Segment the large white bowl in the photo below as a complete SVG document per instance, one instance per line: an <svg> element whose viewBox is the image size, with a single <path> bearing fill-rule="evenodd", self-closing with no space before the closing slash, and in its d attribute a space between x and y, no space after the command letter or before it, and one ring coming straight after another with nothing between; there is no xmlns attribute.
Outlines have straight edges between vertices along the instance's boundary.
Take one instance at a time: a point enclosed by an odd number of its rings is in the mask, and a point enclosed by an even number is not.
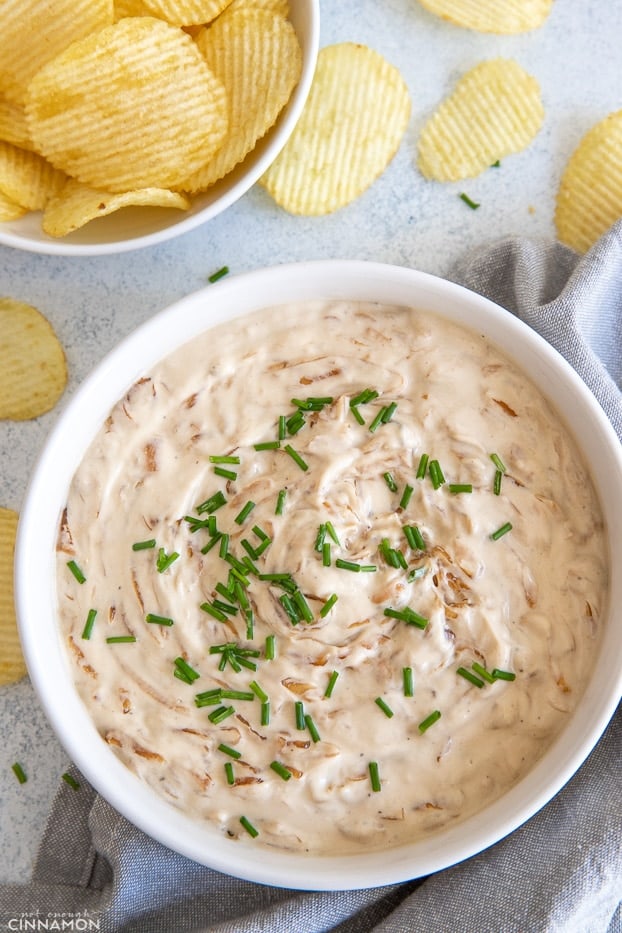
<svg viewBox="0 0 622 933"><path fill-rule="evenodd" d="M622 689L622 455L618 439L595 399L565 360L521 321L489 301L454 284L405 268L365 262L329 261L278 266L233 277L190 296L152 318L108 355L72 398L53 431L35 469L22 510L17 539L15 593L22 642L31 678L46 712L65 749L89 781L119 811L150 836L193 859L221 871L259 882L301 889L351 889L398 882L437 871L477 853L511 832L550 800L571 777L599 739L615 709ZM131 774L97 733L73 685L55 614L55 547L58 524L71 478L86 448L114 404L152 364L211 325L266 306L309 299L353 299L414 306L467 325L484 334L524 368L572 428L590 466L598 495L605 506L611 562L610 609L595 670L583 699L560 736L530 773L506 794L476 816L421 841L387 851L337 857L317 857L256 847L252 842L224 840L217 829L196 822L177 811Z"/></svg>
<svg viewBox="0 0 622 933"><path fill-rule="evenodd" d="M302 71L300 81L276 123L241 164L206 192L193 197L190 211L158 208L127 208L91 222L71 234L59 239L52 238L41 230L41 212L32 212L17 220L0 223L0 244L37 253L73 256L99 255L123 252L154 245L187 232L215 217L243 196L270 166L289 138L306 102L315 70L319 43L320 19L319 0L296 0L291 4L290 19L302 47Z"/></svg>

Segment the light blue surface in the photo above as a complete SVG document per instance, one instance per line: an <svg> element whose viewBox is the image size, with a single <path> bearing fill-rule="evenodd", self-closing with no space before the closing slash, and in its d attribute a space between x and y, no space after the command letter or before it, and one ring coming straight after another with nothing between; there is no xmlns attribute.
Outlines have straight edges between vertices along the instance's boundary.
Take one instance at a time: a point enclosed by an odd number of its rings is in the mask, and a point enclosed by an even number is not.
<svg viewBox="0 0 622 933"><path fill-rule="evenodd" d="M65 401L97 361L135 326L180 297L205 285L208 275L227 264L233 273L282 262L321 258L377 259L446 276L467 250L509 234L554 239L554 197L566 160L585 132L608 113L622 108L622 70L619 51L622 39L622 4L616 0L556 0L546 25L531 34L509 37L471 33L435 19L414 0L346 0L322 3L321 45L350 40L371 46L399 68L411 92L413 114L401 148L383 176L354 203L331 216L299 219L280 210L258 185L237 204L205 226L160 246L109 257L69 259L31 254L0 247L0 293L36 305L52 323L66 351L70 376ZM416 172L416 140L423 122L464 71L484 58L513 57L540 81L546 114L544 127L530 148L476 179L452 186L427 182ZM27 680L13 687L0 688L0 881L26 881L57 783L68 762L51 731ZM63 404L52 413L29 423L0 422L0 506L19 510L34 459ZM19 786L10 768L15 759L21 761L29 776L28 784ZM457 197L463 190L482 206L473 212Z"/></svg>

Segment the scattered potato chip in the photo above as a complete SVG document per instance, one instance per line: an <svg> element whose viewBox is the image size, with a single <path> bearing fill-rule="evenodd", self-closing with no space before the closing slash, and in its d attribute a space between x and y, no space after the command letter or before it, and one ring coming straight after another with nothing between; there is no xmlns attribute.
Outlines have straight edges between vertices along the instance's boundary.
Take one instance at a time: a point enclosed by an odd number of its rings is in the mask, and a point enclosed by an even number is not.
<svg viewBox="0 0 622 933"><path fill-rule="evenodd" d="M68 47L74 41L113 22L113 0L2 0L1 9L0 50L0 90L8 98L17 102L24 102L27 87L34 74L45 64Z"/></svg>
<svg viewBox="0 0 622 933"><path fill-rule="evenodd" d="M13 146L0 140L0 192L6 197L30 211L43 209L47 202L62 186L65 180L65 175L36 153Z"/></svg>
<svg viewBox="0 0 622 933"><path fill-rule="evenodd" d="M149 15L144 4L143 0L114 0L114 21L131 16L140 16Z"/></svg>
<svg viewBox="0 0 622 933"><path fill-rule="evenodd" d="M0 95L0 140L2 140L24 149L34 149L27 124L26 116L22 106L13 102Z"/></svg>
<svg viewBox="0 0 622 933"><path fill-rule="evenodd" d="M212 75L193 40L181 30L153 17L126 18L76 42L37 72L29 87L25 111L35 146L51 163L89 186L117 192L153 187L171 188L180 184L221 146L227 127L225 91L220 81Z"/></svg>
<svg viewBox="0 0 622 933"><path fill-rule="evenodd" d="M551 10L553 0L478 0L420 0L421 5L430 12L446 21L458 26L482 32L502 34L515 34L533 30L540 27L547 18Z"/></svg>
<svg viewBox="0 0 622 933"><path fill-rule="evenodd" d="M0 685L15 683L28 673L21 648L16 619L14 601L13 573L15 542L19 515L11 509L0 508Z"/></svg>
<svg viewBox="0 0 622 933"><path fill-rule="evenodd" d="M325 47L319 52L316 70L307 102L292 135L279 155L259 181L280 206L293 214L318 215L332 212L348 204L365 191L383 172L397 151L406 129L410 114L410 100L407 87L398 70L371 48L348 42Z"/></svg>
<svg viewBox="0 0 622 933"><path fill-rule="evenodd" d="M205 189L232 170L249 153L275 122L299 80L302 66L302 52L295 32L291 24L281 16L262 9L239 9L231 14L228 10L212 24L203 30L196 41L210 69L222 82L227 93L228 133L224 143L215 156L185 181L181 187L192 193Z"/></svg>
<svg viewBox="0 0 622 933"><path fill-rule="evenodd" d="M45 233L54 237L62 237L95 219L117 211L125 207L138 206L151 206L186 210L190 208L190 201L182 195L166 189L150 188L115 194L86 186L74 179L69 179L55 197L49 201L43 216L42 227Z"/></svg>
<svg viewBox="0 0 622 933"><path fill-rule="evenodd" d="M261 9L269 11L287 18L289 17L289 0L232 0L227 8L228 13L243 9Z"/></svg>
<svg viewBox="0 0 622 933"><path fill-rule="evenodd" d="M18 219L23 216L28 212L26 208L21 205L17 204L9 198L7 198L0 190L0 222L6 222Z"/></svg>
<svg viewBox="0 0 622 933"><path fill-rule="evenodd" d="M204 24L211 22L226 8L231 0L142 0L143 5L150 15L158 17L174 25L181 26Z"/></svg>
<svg viewBox="0 0 622 933"><path fill-rule="evenodd" d="M462 77L451 94L442 102L423 127L418 144L418 167L426 178L441 181L455 181L476 176L498 160L524 149L535 137L541 126L544 114L538 82L513 60L499 58L478 64Z"/></svg>
<svg viewBox="0 0 622 933"><path fill-rule="evenodd" d="M586 252L609 228L614 222L622 217L622 110L610 114L588 131L572 154L563 173L556 201L555 222L559 240L579 253Z"/></svg>
<svg viewBox="0 0 622 933"><path fill-rule="evenodd" d="M0 298L0 368L2 375L0 386L0 418L19 420L34 418L50 410L57 402L65 388L67 377L65 355L53 329L45 317L32 306L10 298Z"/></svg>

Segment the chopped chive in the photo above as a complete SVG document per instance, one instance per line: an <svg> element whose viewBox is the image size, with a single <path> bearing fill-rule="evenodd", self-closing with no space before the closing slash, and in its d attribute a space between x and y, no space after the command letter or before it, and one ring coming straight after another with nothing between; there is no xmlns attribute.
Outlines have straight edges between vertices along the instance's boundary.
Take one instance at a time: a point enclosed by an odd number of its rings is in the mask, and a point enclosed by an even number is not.
<svg viewBox="0 0 622 933"><path fill-rule="evenodd" d="M94 624L97 614L97 610L91 608L88 613L84 628L82 634L82 639L88 640L91 636Z"/></svg>
<svg viewBox="0 0 622 933"><path fill-rule="evenodd" d="M378 397L379 393L375 390L368 388L363 390L357 395L352 398L349 403L350 407L355 407L361 404L365 404L373 400Z"/></svg>
<svg viewBox="0 0 622 933"><path fill-rule="evenodd" d="M388 565L394 568L399 569L401 565L401 562L396 549L392 548L388 539L389 538L383 538L379 546L379 550L383 558Z"/></svg>
<svg viewBox="0 0 622 933"><path fill-rule="evenodd" d="M350 403L350 409L353 415L359 424L364 425L365 421L363 417L360 413L357 406Z"/></svg>
<svg viewBox="0 0 622 933"><path fill-rule="evenodd" d="M376 572L378 567L374 564L360 564L360 572ZM403 566L406 566L405 562Z"/></svg>
<svg viewBox="0 0 622 933"><path fill-rule="evenodd" d="M109 644L132 643L136 642L136 637L131 635L125 636L111 636L106 638L106 642Z"/></svg>
<svg viewBox="0 0 622 933"><path fill-rule="evenodd" d="M428 465L429 457L427 453L421 455L416 474L416 479L421 479L425 478L426 473Z"/></svg>
<svg viewBox="0 0 622 933"><path fill-rule="evenodd" d="M214 469L214 474L223 478L233 481L237 479L237 472L223 468L225 467L216 466Z"/></svg>
<svg viewBox="0 0 622 933"><path fill-rule="evenodd" d="M223 721L235 712L234 707L222 705L208 715L208 719L214 724L218 724Z"/></svg>
<svg viewBox="0 0 622 933"><path fill-rule="evenodd" d="M321 738L318 731L313 719L310 714L305 714L304 718L305 724L309 732L314 743L321 741Z"/></svg>
<svg viewBox="0 0 622 933"><path fill-rule="evenodd" d="M503 475L503 471L496 469L493 482L493 491L494 495L500 495Z"/></svg>
<svg viewBox="0 0 622 933"><path fill-rule="evenodd" d="M331 565L331 542L324 542L322 549L322 562L323 566L327 567Z"/></svg>
<svg viewBox="0 0 622 933"><path fill-rule="evenodd" d="M133 551L138 551L142 550L155 548L156 544L156 538L145 540L133 543L132 548Z"/></svg>
<svg viewBox="0 0 622 933"><path fill-rule="evenodd" d="M201 553L206 554L219 542L223 534L222 532L218 532L211 537L205 546L201 548Z"/></svg>
<svg viewBox="0 0 622 933"><path fill-rule="evenodd" d="M253 692L228 689L221 689L220 693L221 699L226 699L242 701L254 701L255 696Z"/></svg>
<svg viewBox="0 0 622 933"><path fill-rule="evenodd" d="M481 689L484 685L484 681L473 673L467 669L463 667L459 667L456 671L456 673L468 681L473 685Z"/></svg>
<svg viewBox="0 0 622 933"><path fill-rule="evenodd" d="M221 533L220 539L219 550L219 556L224 559L228 555L230 537L228 533Z"/></svg>
<svg viewBox="0 0 622 933"><path fill-rule="evenodd" d="M435 710L421 722L419 723L418 728L422 734L441 718L441 713L439 710Z"/></svg>
<svg viewBox="0 0 622 933"><path fill-rule="evenodd" d="M276 773L285 781L289 780L292 776L290 771L280 762L275 760L270 763L270 768Z"/></svg>
<svg viewBox="0 0 622 933"><path fill-rule="evenodd" d="M385 407L381 407L378 411L369 426L369 431L374 433L377 429L383 422L383 417L386 411Z"/></svg>
<svg viewBox="0 0 622 933"><path fill-rule="evenodd" d="M334 669L330 675L326 689L323 697L329 698L331 697L337 680L339 676L339 672Z"/></svg>
<svg viewBox="0 0 622 933"><path fill-rule="evenodd" d="M328 534L334 543L338 546L340 546L340 541L334 526L331 521L326 521L326 530Z"/></svg>
<svg viewBox="0 0 622 933"><path fill-rule="evenodd" d="M222 490L217 492L195 508L199 515L206 512L210 514L225 505L227 500Z"/></svg>
<svg viewBox="0 0 622 933"><path fill-rule="evenodd" d="M414 684L413 671L411 667L403 667L403 693L405 697L414 697Z"/></svg>
<svg viewBox="0 0 622 933"><path fill-rule="evenodd" d="M297 465L298 465L300 469L304 471L308 470L308 465L300 455L297 451L296 451L287 443L284 448L283 448Z"/></svg>
<svg viewBox="0 0 622 933"><path fill-rule="evenodd" d="M200 674L194 669L181 657L177 657L174 662L175 666L175 670L182 672L187 679L187 682L192 683L200 677Z"/></svg>
<svg viewBox="0 0 622 933"><path fill-rule="evenodd" d="M413 487L411 485L407 484L404 489L399 505L402 509L406 509L409 503L411 498L414 491Z"/></svg>
<svg viewBox="0 0 622 933"><path fill-rule="evenodd" d="M472 670L478 675L485 681L489 683L493 683L495 679L489 671L487 671L485 667L477 662L472 663Z"/></svg>
<svg viewBox="0 0 622 933"><path fill-rule="evenodd" d="M379 775L379 770L378 763L374 761L370 762L368 767L371 785L373 792L381 792L381 781Z"/></svg>
<svg viewBox="0 0 622 933"><path fill-rule="evenodd" d="M515 673L496 668L491 671L491 675L495 680L499 679L509 681L514 681L516 677Z"/></svg>
<svg viewBox="0 0 622 933"><path fill-rule="evenodd" d="M294 435L298 433L306 423L303 413L299 410L287 419L286 424L287 431L290 435Z"/></svg>
<svg viewBox="0 0 622 933"><path fill-rule="evenodd" d="M148 623L171 627L174 623L173 619L155 614L149 613L145 617L145 621Z"/></svg>
<svg viewBox="0 0 622 933"><path fill-rule="evenodd" d="M473 210L477 209L480 205L479 203L472 200L466 193L462 192L459 196L462 201Z"/></svg>
<svg viewBox="0 0 622 933"><path fill-rule="evenodd" d="M64 772L61 776L62 780L63 780L74 790L79 790L80 786L79 782L68 772Z"/></svg>
<svg viewBox="0 0 622 933"><path fill-rule="evenodd" d="M252 641L254 637L254 615L251 609L246 612L246 636L247 640Z"/></svg>
<svg viewBox="0 0 622 933"><path fill-rule="evenodd" d="M495 466L497 470L498 470L502 473L506 473L506 467L501 459L497 453L490 454L490 458Z"/></svg>
<svg viewBox="0 0 622 933"><path fill-rule="evenodd" d="M161 547L158 552L158 556L156 562L156 567L158 572L161 573L165 572L179 557L179 553L174 551L169 554L166 554L165 549Z"/></svg>
<svg viewBox="0 0 622 933"><path fill-rule="evenodd" d="M392 718L394 714L393 710L387 704L382 697L377 697L374 702L383 712L388 718Z"/></svg>
<svg viewBox="0 0 622 933"><path fill-rule="evenodd" d="M382 418L382 422L387 423L391 420L397 408L397 402L394 401L384 408Z"/></svg>
<svg viewBox="0 0 622 933"><path fill-rule="evenodd" d="M274 440L272 441L261 442L253 445L256 451L275 450L280 448L280 440Z"/></svg>
<svg viewBox="0 0 622 933"><path fill-rule="evenodd" d="M234 519L235 523L241 525L255 507L255 503L251 500L249 500Z"/></svg>
<svg viewBox="0 0 622 933"><path fill-rule="evenodd" d="M253 680L249 684L249 686L254 695L262 702L268 702L270 697L266 694L257 682Z"/></svg>
<svg viewBox="0 0 622 933"><path fill-rule="evenodd" d="M285 415L280 415L278 421L278 438L280 442L285 439L287 432L287 420Z"/></svg>
<svg viewBox="0 0 622 933"><path fill-rule="evenodd" d="M235 615L238 611L238 607L236 606L218 599L214 599L212 603L212 607L230 615Z"/></svg>
<svg viewBox="0 0 622 933"><path fill-rule="evenodd" d="M341 569L345 569L354 572L361 572L361 565L358 563L343 559L337 558L335 562L335 566Z"/></svg>
<svg viewBox="0 0 622 933"><path fill-rule="evenodd" d="M468 493L472 493L473 489L472 484L449 484L448 487L449 491L453 494Z"/></svg>
<svg viewBox="0 0 622 933"><path fill-rule="evenodd" d="M208 528L211 534L217 533L214 525L215 517L210 515L207 519L199 519L194 516L186 515L183 520L189 524L191 533L194 533L200 529L204 528ZM155 546L155 539L153 539L153 546ZM151 546L149 541L145 543Z"/></svg>
<svg viewBox="0 0 622 933"><path fill-rule="evenodd" d="M293 625L297 625L300 620L300 615L291 598L286 592L279 597L279 600L290 620Z"/></svg>
<svg viewBox="0 0 622 933"><path fill-rule="evenodd" d="M339 597L334 592L327 600L320 611L320 617L324 618L328 613L337 601Z"/></svg>
<svg viewBox="0 0 622 933"><path fill-rule="evenodd" d="M215 464L240 464L240 457L236 455L209 455L209 462Z"/></svg>
<svg viewBox="0 0 622 933"><path fill-rule="evenodd" d="M439 463L435 458L429 462L428 470L434 489L437 489L445 483L445 478Z"/></svg>
<svg viewBox="0 0 622 933"><path fill-rule="evenodd" d="M313 613L302 591L298 590L292 595L292 601L297 609L301 618L310 623L314 621Z"/></svg>
<svg viewBox="0 0 622 933"><path fill-rule="evenodd" d="M281 489L278 494L277 499L275 510L275 514L279 515L283 514L283 512L287 490L285 489Z"/></svg>
<svg viewBox="0 0 622 933"><path fill-rule="evenodd" d="M196 708L202 708L207 706L220 704L221 696L221 688L215 688L195 695L194 700Z"/></svg>
<svg viewBox="0 0 622 933"><path fill-rule="evenodd" d="M506 522L505 524L500 527L494 532L490 536L492 540L497 540L506 534L511 530L513 526L510 522Z"/></svg>
<svg viewBox="0 0 622 933"><path fill-rule="evenodd" d="M224 767L227 783L232 786L235 782L235 779L233 771L233 766L231 762L224 762Z"/></svg>
<svg viewBox="0 0 622 933"><path fill-rule="evenodd" d="M306 727L304 710L304 706L302 701L295 701L295 714L296 728L299 730L304 730Z"/></svg>
<svg viewBox="0 0 622 933"><path fill-rule="evenodd" d="M496 168L500 167L501 163L499 159L498 159L490 165L492 166L490 167L494 167Z"/></svg>
<svg viewBox="0 0 622 933"><path fill-rule="evenodd" d="M426 550L426 545L421 530L416 526L404 526L404 533L410 548L414 550Z"/></svg>
<svg viewBox="0 0 622 933"><path fill-rule="evenodd" d="M26 783L28 779L26 774L22 766L19 762L14 762L12 765L12 770L20 784Z"/></svg>
<svg viewBox="0 0 622 933"><path fill-rule="evenodd" d="M211 603L206 601L200 605L201 610L209 614L216 619L223 622L227 620L227 615Z"/></svg>
<svg viewBox="0 0 622 933"><path fill-rule="evenodd" d="M326 524L322 522L319 526L314 545L314 550L321 552L325 540L326 534Z"/></svg>
<svg viewBox="0 0 622 933"><path fill-rule="evenodd" d="M214 283L229 273L229 267L225 265L213 273L208 277L208 283Z"/></svg>
<svg viewBox="0 0 622 933"><path fill-rule="evenodd" d="M78 583L82 584L87 580L83 572L76 562L76 561L72 559L67 562L67 566L70 571L78 582Z"/></svg>
<svg viewBox="0 0 622 933"><path fill-rule="evenodd" d="M242 753L226 744L222 743L218 745L218 750L228 755L236 760L240 758Z"/></svg>
<svg viewBox="0 0 622 933"><path fill-rule="evenodd" d="M276 644L275 635L271 634L266 637L265 648L265 656L266 660L274 660L276 656Z"/></svg>
<svg viewBox="0 0 622 933"><path fill-rule="evenodd" d="M398 488L397 484L394 479L391 473L387 471L383 475L383 477L387 486L391 492L396 492Z"/></svg>
<svg viewBox="0 0 622 933"><path fill-rule="evenodd" d="M269 725L270 721L270 712L271 708L269 699L261 703L260 723L263 727Z"/></svg>
<svg viewBox="0 0 622 933"><path fill-rule="evenodd" d="M250 670L255 671L257 670L257 664L251 661L243 655L237 655L236 658L238 664Z"/></svg>
<svg viewBox="0 0 622 933"><path fill-rule="evenodd" d="M407 578L407 582L413 582L421 578L427 573L428 569L427 565L422 565L412 569L409 573Z"/></svg>
<svg viewBox="0 0 622 933"><path fill-rule="evenodd" d="M250 822L245 816L241 816L239 821L244 828L249 834L250 836L254 838L258 836L258 831Z"/></svg>
<svg viewBox="0 0 622 933"><path fill-rule="evenodd" d="M423 629L427 626L429 620L422 616L418 613L406 606L403 610L397 610L387 606L384 610L384 615L388 617L396 619Z"/></svg>

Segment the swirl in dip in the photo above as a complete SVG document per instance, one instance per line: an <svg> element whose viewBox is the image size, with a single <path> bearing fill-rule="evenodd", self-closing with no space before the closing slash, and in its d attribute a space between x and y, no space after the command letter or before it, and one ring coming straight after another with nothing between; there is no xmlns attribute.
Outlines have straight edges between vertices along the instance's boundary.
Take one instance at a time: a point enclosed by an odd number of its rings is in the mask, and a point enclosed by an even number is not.
<svg viewBox="0 0 622 933"><path fill-rule="evenodd" d="M527 377L480 335L415 309L346 302L316 303L269 309L216 327L171 354L132 387L107 418L74 476L59 530L57 568L60 621L79 692L105 742L151 787L179 808L235 837L257 834L257 843L317 853L338 853L398 845L476 812L521 779L563 728L583 692L595 658L607 593L607 559L601 510L575 444L559 418Z"/></svg>

